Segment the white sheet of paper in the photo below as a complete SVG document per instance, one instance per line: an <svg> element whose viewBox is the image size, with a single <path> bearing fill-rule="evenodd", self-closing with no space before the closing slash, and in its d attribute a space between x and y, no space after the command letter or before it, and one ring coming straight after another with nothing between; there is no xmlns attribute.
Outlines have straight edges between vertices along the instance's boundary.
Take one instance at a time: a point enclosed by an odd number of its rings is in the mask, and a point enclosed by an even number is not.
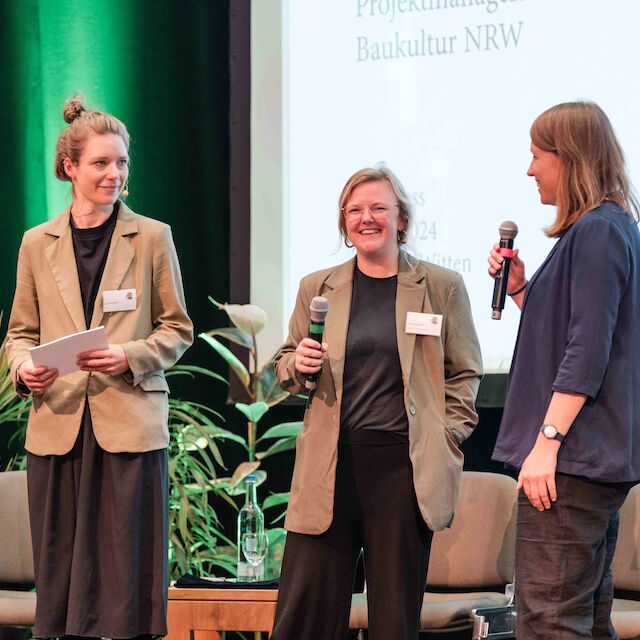
<svg viewBox="0 0 640 640"><path fill-rule="evenodd" d="M405 329L405 333L411 333L421 335L440 336L441 334L443 316L440 314L432 314L413 312L407 312Z"/></svg>
<svg viewBox="0 0 640 640"><path fill-rule="evenodd" d="M45 366L51 368L57 368L60 377L80 369L76 363L78 354L82 352L109 348L105 330L103 325L92 329L75 333L29 349L32 360L35 366Z"/></svg>

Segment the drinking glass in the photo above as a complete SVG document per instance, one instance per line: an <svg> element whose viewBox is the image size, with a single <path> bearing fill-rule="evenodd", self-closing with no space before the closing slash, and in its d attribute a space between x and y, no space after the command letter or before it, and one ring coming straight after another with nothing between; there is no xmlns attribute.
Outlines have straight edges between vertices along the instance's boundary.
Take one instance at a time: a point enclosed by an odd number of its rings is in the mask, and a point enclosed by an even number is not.
<svg viewBox="0 0 640 640"><path fill-rule="evenodd" d="M263 532L257 533L243 533L241 541L242 551L248 563L253 567L257 567L263 563L268 549L268 539L267 534Z"/></svg>

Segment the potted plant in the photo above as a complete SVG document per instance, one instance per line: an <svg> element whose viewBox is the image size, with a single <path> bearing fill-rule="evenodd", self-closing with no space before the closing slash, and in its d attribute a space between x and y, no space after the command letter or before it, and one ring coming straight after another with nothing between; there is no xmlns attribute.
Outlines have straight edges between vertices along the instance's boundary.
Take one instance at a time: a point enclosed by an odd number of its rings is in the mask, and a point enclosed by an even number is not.
<svg viewBox="0 0 640 640"><path fill-rule="evenodd" d="M225 420L219 412L198 403L170 398L170 422L171 442L169 452L171 565L173 575L194 572L205 575L215 573L217 566L235 575L237 550L235 532L224 532L216 510L214 496L223 499L237 511L240 505L236 501L245 494L245 477L252 473L256 475L258 484L264 483L268 474L260 467L266 458L294 448L297 435L302 430L302 422L288 422L275 425L261 432L260 422L272 407L290 395L277 385L273 359L259 367L257 335L266 324L266 312L255 305L222 304L210 298L216 308L225 312L233 326L213 329L199 335L223 360L240 383L245 397L233 405L244 422L238 429L219 426ZM265 569L265 576L278 576L284 545L285 531L279 527L268 528L269 548ZM242 447L245 459L229 473L220 447L228 442ZM202 374L228 384L225 378L207 369L192 366L178 365L167 372L168 376ZM269 494L262 502L263 511L287 506L289 492ZM225 339L249 352L248 368L220 339ZM271 525L276 524L285 514L281 512L272 518Z"/></svg>

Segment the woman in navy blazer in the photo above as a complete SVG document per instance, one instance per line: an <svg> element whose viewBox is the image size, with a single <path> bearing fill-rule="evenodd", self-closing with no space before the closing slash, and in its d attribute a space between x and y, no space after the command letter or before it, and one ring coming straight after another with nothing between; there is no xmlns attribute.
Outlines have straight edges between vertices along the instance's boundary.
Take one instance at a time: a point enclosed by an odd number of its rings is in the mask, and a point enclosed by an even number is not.
<svg viewBox="0 0 640 640"><path fill-rule="evenodd" d="M556 220L545 232L558 241L532 279L527 282L523 263L515 252L507 290L522 312L503 417L493 457L518 470L519 499L516 562L518 638L601 638L617 638L610 621L613 586L610 567L617 535L618 512L630 487L640 479L640 235L637 228L638 206L625 171L623 155L607 116L595 103L577 102L555 105L535 120L531 129L532 161L527 174L535 178L542 203L557 206ZM489 274L495 276L503 259L496 244L489 258Z"/></svg>

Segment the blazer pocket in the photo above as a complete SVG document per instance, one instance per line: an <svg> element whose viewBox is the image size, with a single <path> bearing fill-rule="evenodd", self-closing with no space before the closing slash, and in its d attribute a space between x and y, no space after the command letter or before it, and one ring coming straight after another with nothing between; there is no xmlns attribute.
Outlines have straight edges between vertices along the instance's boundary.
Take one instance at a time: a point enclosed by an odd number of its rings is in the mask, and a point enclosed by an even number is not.
<svg viewBox="0 0 640 640"><path fill-rule="evenodd" d="M444 432L447 445L449 451L456 460L462 465L464 457L460 448L460 444L457 438L452 430L448 427L444 425Z"/></svg>
<svg viewBox="0 0 640 640"><path fill-rule="evenodd" d="M169 393L169 387L167 382L164 376L160 374L155 374L145 378L140 381L139 386L145 391L163 391Z"/></svg>

